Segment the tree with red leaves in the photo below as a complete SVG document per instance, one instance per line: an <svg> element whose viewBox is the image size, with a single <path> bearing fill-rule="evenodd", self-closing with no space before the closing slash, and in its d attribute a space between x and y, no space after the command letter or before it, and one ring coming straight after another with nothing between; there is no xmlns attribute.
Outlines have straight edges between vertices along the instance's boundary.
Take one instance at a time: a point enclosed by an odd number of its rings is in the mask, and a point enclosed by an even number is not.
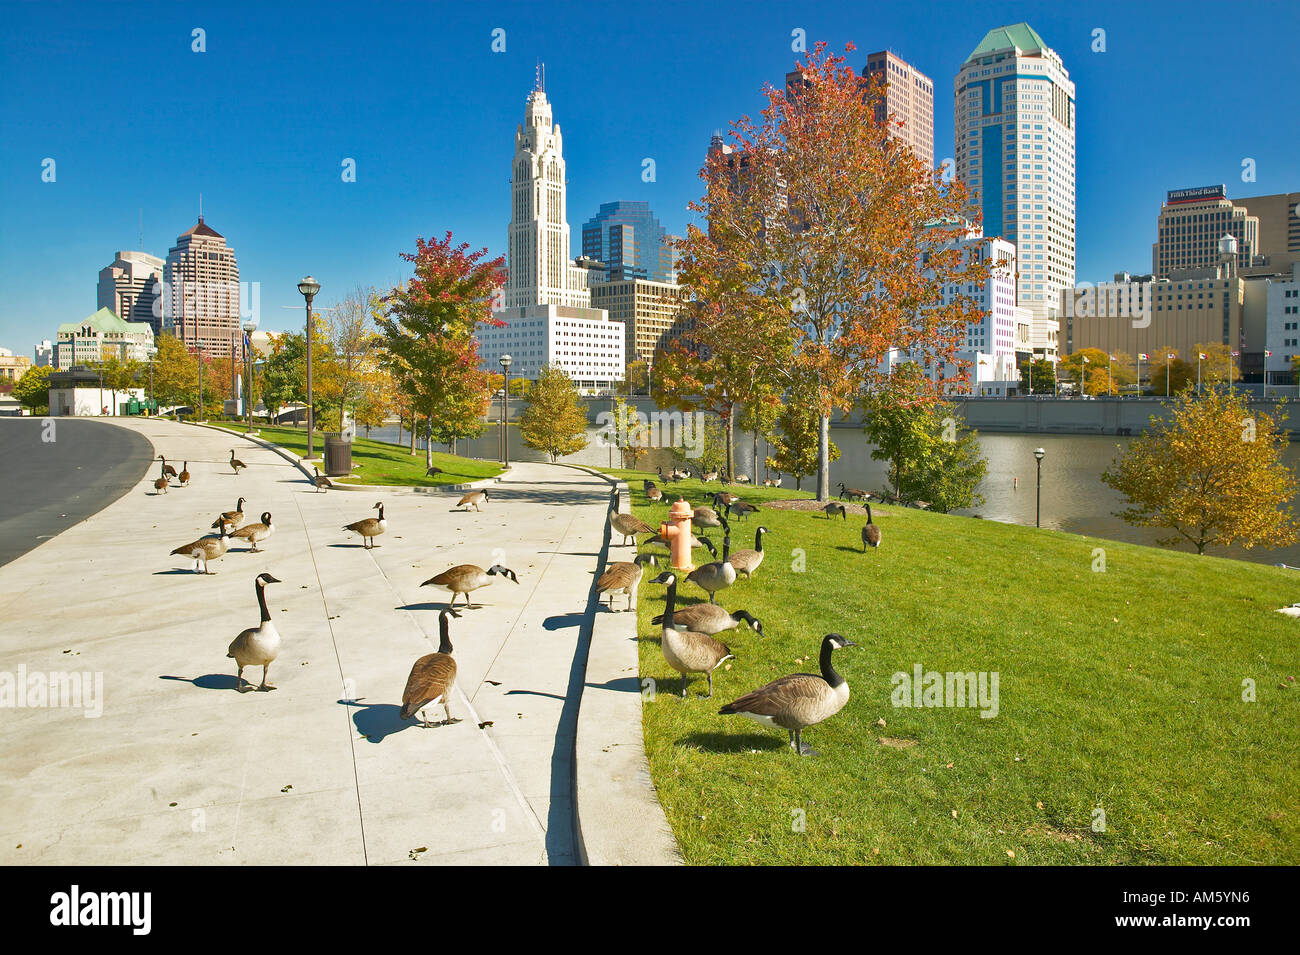
<svg viewBox="0 0 1300 955"><path fill-rule="evenodd" d="M818 500L829 499L829 421L835 411L844 411L884 380L883 362L892 347L937 362L952 362L966 325L982 315L977 301L965 294L944 295L945 286L983 285L990 266L980 257L963 255L953 244L970 234L965 191L959 183L944 184L939 170L926 168L892 132L899 122L893 117L876 118L883 93L878 83L868 84L821 42L798 69L803 77L787 91L765 87L766 105L757 124L745 116L731 124L730 148L713 150L701 174L707 194L689 207L708 218L707 232L691 225L682 247L681 280L694 295L695 338L713 354L771 377L788 402L806 402L816 409L819 426Z"/></svg>
<svg viewBox="0 0 1300 955"><path fill-rule="evenodd" d="M502 325L491 316L493 290L504 282L504 256L486 262L487 249L470 252L467 242L454 245L450 230L442 240L428 241L418 237L416 253L402 253L403 259L414 264L414 276L391 291L384 299L385 310L375 319L384 343L385 360L414 416L424 419L429 433L443 439L471 436L482 431L481 416L486 412L491 395L489 373L480 366L476 328L479 323ZM432 464L431 439L425 457ZM465 412L471 405L475 414Z"/></svg>

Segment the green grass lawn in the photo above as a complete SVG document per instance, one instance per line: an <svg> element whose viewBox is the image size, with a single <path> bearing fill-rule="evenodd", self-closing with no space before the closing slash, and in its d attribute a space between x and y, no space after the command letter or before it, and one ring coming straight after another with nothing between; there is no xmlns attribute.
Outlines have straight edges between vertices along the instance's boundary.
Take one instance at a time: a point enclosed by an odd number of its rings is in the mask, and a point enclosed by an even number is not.
<svg viewBox="0 0 1300 955"><path fill-rule="evenodd" d="M640 667L659 689L644 708L644 733L653 781L687 861L694 864L1231 864L1300 862L1300 686L1300 621L1273 612L1300 599L1300 575L1284 569L883 505L873 509L884 536L880 550L862 554L859 517L829 521L823 515L767 509L733 525L733 548L752 547L755 527L767 525L766 560L752 581L741 580L718 596L723 607L748 610L763 620L765 637L743 627L718 635L737 657L715 675L715 698L704 701L705 679L696 676L683 703L678 675L663 659L651 617L662 612L664 591L648 567L639 600ZM785 733L716 712L723 704L787 672L816 672L820 638L835 630L861 645L834 654L853 691L845 710L803 736L821 755L800 760L787 747ZM999 673L999 711L983 719L978 709L891 706L892 676L919 663L927 670ZM668 505L647 505L639 472L618 471L628 480L635 512L657 526ZM699 505L718 487L691 481L660 486ZM730 487L752 503L798 496L792 490ZM679 603L707 599L695 585L679 583ZM1242 701L1246 679L1254 680L1257 702ZM612 547L613 559L627 559L628 549Z"/></svg>
<svg viewBox="0 0 1300 955"><path fill-rule="evenodd" d="M408 447L356 437L353 442L352 455L353 470L351 479L332 478L336 482L379 485L435 486L465 483L501 474L500 464L465 458L435 451L432 456L434 465L443 469L443 473L427 478L425 453L422 449L412 456ZM260 426L258 436L301 456L306 453L306 432L302 428ZM315 438L313 451L323 457L324 437L318 434Z"/></svg>

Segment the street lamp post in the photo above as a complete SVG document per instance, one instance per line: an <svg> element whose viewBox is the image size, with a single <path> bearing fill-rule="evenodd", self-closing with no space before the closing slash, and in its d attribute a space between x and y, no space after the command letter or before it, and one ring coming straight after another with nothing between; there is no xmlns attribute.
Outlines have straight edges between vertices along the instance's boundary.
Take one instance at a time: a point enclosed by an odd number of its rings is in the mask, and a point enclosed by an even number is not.
<svg viewBox="0 0 1300 955"><path fill-rule="evenodd" d="M1041 527L1041 463L1045 454L1045 450L1040 447L1035 449L1033 453L1036 460L1037 468L1036 497L1036 528Z"/></svg>
<svg viewBox="0 0 1300 955"><path fill-rule="evenodd" d="M250 319L242 325L245 334L244 345L244 352L246 371L246 379L245 398L247 423L246 432L252 433L252 372L251 337L257 326L256 320Z"/></svg>
<svg viewBox="0 0 1300 955"><path fill-rule="evenodd" d="M309 274L298 283L298 289L306 300L306 349L307 401L307 447L306 459L310 460L313 456L313 434L314 426L312 360L312 346L314 330L311 305L314 297L320 290L320 284Z"/></svg>
<svg viewBox="0 0 1300 955"><path fill-rule="evenodd" d="M508 435L507 430L509 371L513 358L508 354L504 354L498 359L503 371L502 408L500 431L501 435L501 457L503 468L508 468Z"/></svg>

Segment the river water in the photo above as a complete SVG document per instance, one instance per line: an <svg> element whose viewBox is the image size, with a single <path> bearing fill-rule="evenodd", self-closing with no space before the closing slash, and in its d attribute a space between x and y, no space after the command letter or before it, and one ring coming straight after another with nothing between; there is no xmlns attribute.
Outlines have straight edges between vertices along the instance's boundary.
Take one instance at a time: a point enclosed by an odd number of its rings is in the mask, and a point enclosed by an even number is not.
<svg viewBox="0 0 1300 955"><path fill-rule="evenodd" d="M988 473L978 492L986 499L980 506L957 513L1031 526L1035 523L1035 448L1042 447L1041 526L1106 539L1153 545L1165 532L1132 527L1114 515L1124 505L1121 496L1100 481L1100 476L1131 438L1097 435L1029 434L981 434L977 438L988 464ZM885 463L870 458L872 448L859 428L834 428L831 435L842 455L831 467L832 491L839 482L877 492L887 487ZM1300 545L1277 549L1210 548L1206 553L1264 563L1300 566ZM619 466L618 454L599 444L595 428L588 430L589 446L562 461L595 466ZM458 445L457 452L472 457L499 459L498 429L494 425L481 437ZM737 464L739 472L753 476L753 436L737 434ZM546 456L522 445L516 428L511 427L510 459L541 462ZM1300 467L1300 443L1294 443L1284 452L1283 460L1293 471ZM670 464L665 452L653 452L638 463L641 468ZM376 440L399 442L398 427L391 426L371 431ZM803 480L803 489L815 489L815 477ZM760 438L759 462L769 453ZM783 486L793 488L793 479L786 475ZM409 443L409 432L401 432L401 443ZM1178 549L1191 550L1190 544Z"/></svg>

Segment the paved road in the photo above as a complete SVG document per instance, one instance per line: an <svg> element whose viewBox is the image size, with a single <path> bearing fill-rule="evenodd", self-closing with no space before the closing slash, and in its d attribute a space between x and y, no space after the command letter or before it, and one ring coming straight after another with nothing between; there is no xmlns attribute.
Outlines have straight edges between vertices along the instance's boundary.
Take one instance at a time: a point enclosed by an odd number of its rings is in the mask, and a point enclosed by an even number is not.
<svg viewBox="0 0 1300 955"><path fill-rule="evenodd" d="M130 492L88 519L0 569L0 674L86 674L84 688L103 680L96 706L28 705L0 711L0 864L212 864L573 863L573 721L581 688L581 630L605 533L608 491L602 479L573 469L542 464L517 465L480 513L456 511L455 496L400 490L316 493L294 466L272 452L219 432L152 419L128 424L170 459L189 459L192 485L155 496L150 470ZM459 669L452 709L460 723L426 729L398 718L402 690L414 659L436 648L442 595L418 584L454 564L498 562L517 571L519 585L502 581L481 592L451 629ZM258 619L253 580L263 570L284 581L267 589L268 604L285 644L269 675L276 692L237 694L226 644ZM249 519L270 510L277 530L261 554L234 547L204 578L168 550L196 538L242 494ZM389 530L370 551L340 528L370 514L376 498L385 501ZM226 464L232 446L250 467L235 477Z"/></svg>
<svg viewBox="0 0 1300 955"><path fill-rule="evenodd" d="M105 421L70 418L45 419L0 417L0 524L0 567L87 518L135 487L149 468L153 452L149 441L137 431L118 428ZM42 423L52 421L52 431Z"/></svg>

